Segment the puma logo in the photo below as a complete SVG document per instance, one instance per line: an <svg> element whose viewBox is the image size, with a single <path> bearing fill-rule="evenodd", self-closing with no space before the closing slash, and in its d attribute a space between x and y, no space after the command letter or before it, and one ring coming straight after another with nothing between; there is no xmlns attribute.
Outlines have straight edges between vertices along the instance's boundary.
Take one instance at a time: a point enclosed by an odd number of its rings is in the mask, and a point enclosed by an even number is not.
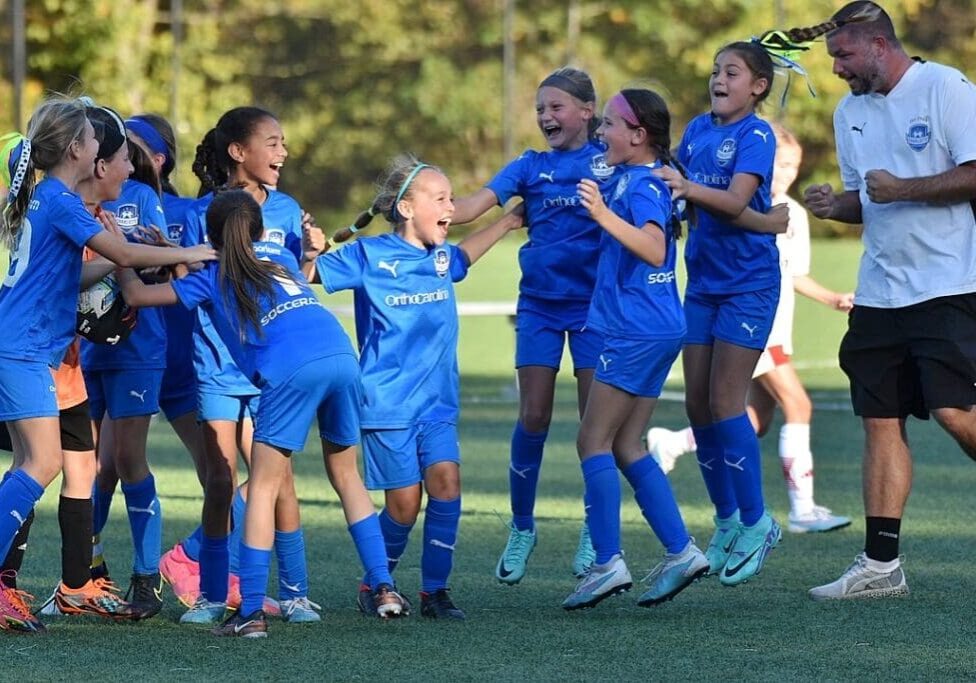
<svg viewBox="0 0 976 683"><path fill-rule="evenodd" d="M527 467L520 470L513 465L515 464L510 463L510 470L514 473L521 478L525 479L527 478L526 474L532 470L532 467Z"/></svg>
<svg viewBox="0 0 976 683"><path fill-rule="evenodd" d="M382 270L386 270L390 272L395 279L397 276L396 268L398 268L399 260L395 261L391 264L382 260L378 262L378 267Z"/></svg>
<svg viewBox="0 0 976 683"><path fill-rule="evenodd" d="M860 127L851 125L851 130L857 132L863 137L864 131L864 126L865 128L867 122L865 121L866 122L862 123Z"/></svg>
<svg viewBox="0 0 976 683"><path fill-rule="evenodd" d="M129 395L133 397L138 398L140 402L144 403L144 397L148 390L143 390L141 393L134 390L130 390Z"/></svg>
<svg viewBox="0 0 976 683"><path fill-rule="evenodd" d="M605 372L608 368L609 364L612 362L612 358L608 358L601 354L600 353L599 359L603 366Z"/></svg>
<svg viewBox="0 0 976 683"><path fill-rule="evenodd" d="M538 177L542 178L550 182L550 183L554 182L554 175L555 171L550 171L549 173L539 172Z"/></svg>
<svg viewBox="0 0 976 683"><path fill-rule="evenodd" d="M703 460L698 459L698 463L700 467L709 470L713 470L712 464L713 464L715 459L713 458L706 461L701 461Z"/></svg>
<svg viewBox="0 0 976 683"><path fill-rule="evenodd" d="M724 463L728 466L744 472L744 469L742 465L746 458L742 457L737 462L731 462L725 458Z"/></svg>
<svg viewBox="0 0 976 683"><path fill-rule="evenodd" d="M755 127L752 132L753 133L762 138L764 142L767 142L768 134L769 136L769 131L762 131Z"/></svg>
<svg viewBox="0 0 976 683"><path fill-rule="evenodd" d="M649 188L655 191L656 195L661 198L661 191L655 184L651 183L649 183Z"/></svg>
<svg viewBox="0 0 976 683"><path fill-rule="evenodd" d="M433 546L442 548L453 552L455 550L455 546L450 544L445 543L437 539L432 539L428 542Z"/></svg>
<svg viewBox="0 0 976 683"><path fill-rule="evenodd" d="M156 516L156 512L151 505L147 508L141 508L134 506L128 506L127 509L129 512L140 513L145 513L151 516Z"/></svg>
<svg viewBox="0 0 976 683"><path fill-rule="evenodd" d="M758 328L758 324L750 327L747 323L743 322L740 325L740 327L748 332L751 339L754 335L754 334Z"/></svg>
<svg viewBox="0 0 976 683"><path fill-rule="evenodd" d="M696 145L696 143L690 143L686 145L687 154L688 152L689 156L693 151Z"/></svg>

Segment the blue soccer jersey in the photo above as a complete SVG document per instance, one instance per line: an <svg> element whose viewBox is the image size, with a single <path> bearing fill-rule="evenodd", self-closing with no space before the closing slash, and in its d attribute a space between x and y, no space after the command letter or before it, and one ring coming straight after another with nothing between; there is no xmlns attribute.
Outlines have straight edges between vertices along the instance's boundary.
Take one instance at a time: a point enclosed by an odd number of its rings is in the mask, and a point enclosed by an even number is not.
<svg viewBox="0 0 976 683"><path fill-rule="evenodd" d="M252 395L258 393L257 389L237 367L205 308L199 308L197 312L197 323L194 333L194 363L201 392L226 395ZM269 190L267 198L261 207L265 228L265 241L283 246L299 260L301 256L301 209L295 200L283 193ZM199 199L187 210L184 228L184 243L191 246L208 242L206 231L206 212L213 198L212 192Z"/></svg>
<svg viewBox="0 0 976 683"><path fill-rule="evenodd" d="M94 344L83 339L81 345L81 356L82 366L85 371L135 369L163 369L166 365L166 325L162 308L151 307L139 309L137 323L128 338L117 345ZM130 178L123 185L119 200L103 203L103 208L114 213L119 226L129 241L136 241L134 235L136 228L155 226L165 233L167 223L160 198L150 186Z"/></svg>
<svg viewBox="0 0 976 683"><path fill-rule="evenodd" d="M727 294L760 290L779 286L779 257L775 242L775 235L755 233L732 225L723 219L697 206L697 227L690 230L685 252L688 275L688 290L708 294ZM756 175L761 182L748 206L761 214L770 210L770 186L776 142L770 126L754 114L727 126L716 125L708 113L695 118L686 129L679 147L678 159L685 167L692 181L717 190L728 191L733 176L739 172Z"/></svg>
<svg viewBox="0 0 976 683"><path fill-rule="evenodd" d="M551 150L544 152L529 150L503 168L487 185L503 206L512 196L520 196L525 204L528 240L518 252L521 271L520 293L536 297L566 301L589 302L594 288L601 230L582 205L577 190L577 184L585 177L602 183L613 175L613 168L606 165L604 148L600 143L590 142L578 150L568 151Z"/></svg>
<svg viewBox="0 0 976 683"><path fill-rule="evenodd" d="M665 183L651 174L652 166L625 166L617 168L617 178L608 206L618 216L638 229L651 222L660 227L666 238L666 253L663 265L656 268L636 256L605 231L601 241L597 281L586 325L610 337L641 340L673 339L683 337L685 330L685 320L676 284L676 255L675 236L670 225L672 206L670 191Z"/></svg>
<svg viewBox="0 0 976 683"><path fill-rule="evenodd" d="M448 244L426 249L413 246L394 233L359 240L337 251L320 256L315 264L327 292L354 289L356 325L364 387L365 403L361 417L361 427L372 429L400 429L425 421L456 422L459 414L459 377L457 361L458 321L453 283L461 280L467 275L468 259L458 247Z"/></svg>
<svg viewBox="0 0 976 683"><path fill-rule="evenodd" d="M236 364L256 387L279 386L304 365L313 360L338 354L353 354L352 345L335 316L323 307L299 270L298 263L290 251L275 243L261 242L253 244L257 257L282 265L289 276L275 277L276 285L272 298L255 293L259 320L259 330L249 324L241 325L233 293L225 299L225 290L219 274L218 262L210 262L201 270L173 282L173 287L184 308L191 309L202 307L208 311L211 319Z"/></svg>
<svg viewBox="0 0 976 683"><path fill-rule="evenodd" d="M89 240L104 229L86 209L80 196L68 189L59 179L48 176L36 186L10 258L9 267L0 287L0 318L4 326L4 334L0 336L0 358L41 362L57 368L74 335L82 262L82 248Z"/></svg>

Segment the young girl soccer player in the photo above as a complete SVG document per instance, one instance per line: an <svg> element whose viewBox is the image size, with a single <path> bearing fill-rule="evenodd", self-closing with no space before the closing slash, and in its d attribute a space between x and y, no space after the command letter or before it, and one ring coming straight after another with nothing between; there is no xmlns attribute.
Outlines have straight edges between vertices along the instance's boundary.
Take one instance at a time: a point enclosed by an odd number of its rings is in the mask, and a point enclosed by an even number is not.
<svg viewBox="0 0 976 683"><path fill-rule="evenodd" d="M649 575L650 586L637 603L645 607L669 600L708 570L708 562L686 530L666 476L640 443L669 371L680 350L686 327L676 284L676 232L679 227L666 183L651 174L652 168L673 164L670 153L670 115L663 98L649 90L627 89L608 100L599 132L607 147L607 162L616 168L618 180L612 185L609 207L604 202L599 185L586 178L578 185L582 204L603 230L596 286L586 325L602 333L604 342L581 424L577 444L584 478L587 521L596 554L594 565L562 605L569 610L594 606L607 597L632 587L631 577L622 556L620 534L621 496L618 467L633 487L641 511L666 550L665 558Z"/></svg>
<svg viewBox="0 0 976 683"><path fill-rule="evenodd" d="M551 149L543 153L529 150L503 168L488 185L472 195L456 201L455 223L467 223L514 196L524 198L528 240L519 253L521 273L516 321L516 359L519 393L519 417L512 434L509 476L512 516L509 539L495 569L498 581L515 585L523 578L529 558L537 542L534 507L544 447L552 415L556 376L567 338L576 376L579 411L582 416L601 346L599 335L585 325L596 276L596 251L602 231L579 203L576 186L581 177L604 182L614 171L605 163L603 146L592 139L596 98L593 85L587 73L571 68L561 68L542 80L536 98L537 123ZM594 557L585 523L572 569L577 576L585 574Z"/></svg>
<svg viewBox="0 0 976 683"><path fill-rule="evenodd" d="M137 324L128 338L114 346L82 341L81 360L90 402L99 459L99 471L94 490L94 530L96 538L93 560L93 576L108 577L101 540L117 482L121 480L134 547L132 576L127 596L144 617L154 616L162 607L159 567L162 535L162 511L146 453L150 419L159 409L159 397L166 361L166 328L162 309L147 308L140 311ZM166 218L162 209L158 178L153 167L143 162L123 185L121 196L104 204L103 209L113 212L121 230L130 241L138 241L141 228L165 228ZM145 154L133 144L130 151L134 155Z"/></svg>
<svg viewBox="0 0 976 683"><path fill-rule="evenodd" d="M252 419L257 412L260 391L238 367L212 322L208 309L199 309L194 337L199 401L198 416L203 426L207 464L201 527L169 553L166 563L167 576L179 598L193 607L180 619L185 623L213 623L220 620L226 606L235 607L240 595L228 594L228 570L236 584L239 560L238 555L245 503L245 487L236 488L236 466L238 450L249 463L253 430ZM186 214L184 242L201 244L207 240L205 214L217 188L240 187L252 195L260 206L266 232L261 240L283 247L298 260L303 258L301 235L303 214L294 198L272 189L278 184L280 170L288 155L281 126L271 113L257 107L238 107L224 113L199 146L193 169L201 181L201 197ZM303 533L289 465L286 469L289 478L281 492L275 540L282 614L291 622L319 621L316 605L308 599L308 580ZM195 539L200 546L198 564L191 557ZM231 532L228 537L228 512L233 510ZM275 606L270 602L264 607L268 611Z"/></svg>
<svg viewBox="0 0 976 683"><path fill-rule="evenodd" d="M372 206L395 227L391 234L358 240L355 244L317 259L317 270L327 291L355 290L356 324L365 397L361 420L367 488L385 490L386 506L379 516L391 572L402 555L421 506L423 487L427 492L421 565L421 614L435 618L464 619L464 613L454 605L447 590L461 510L457 420L459 415L457 349L458 322L453 283L464 278L469 267L510 230L522 226L520 213L509 213L494 224L467 237L459 246L444 244L454 210L449 179L438 169L408 156L396 158ZM361 588L359 603L364 613L373 613L373 597L366 583ZM422 354L408 353L422 339Z"/></svg>
<svg viewBox="0 0 976 683"><path fill-rule="evenodd" d="M104 228L109 218L93 219L75 191L78 183L91 177L99 147L82 101L57 98L43 102L31 117L11 185L0 234L11 251L11 264L0 288L0 318L15 328L0 343L0 420L7 421L16 457L24 463L0 484L0 556L5 556L17 531L52 480L61 472L61 446L57 402L50 368L58 366L74 334L77 295L82 265L81 250L85 245L122 266L161 266L210 258L214 255L208 247L170 249L125 243ZM36 619L16 609L13 600L18 597L0 579L0 628L37 632ZM37 170L47 174L39 183L34 176Z"/></svg>
<svg viewBox="0 0 976 683"><path fill-rule="evenodd" d="M140 616L118 594L114 586L103 578L92 579L89 572L92 543L92 488L95 478L95 450L86 391L80 365L79 342L76 337L70 345L60 366L53 374L57 396L63 465L61 493L58 506L58 518L61 535L61 580L40 614L92 615L114 619L131 619ZM111 110L89 107L87 113L94 126L99 144L92 178L79 182L77 189L92 213L99 211L100 202L117 198L131 169L125 135L120 118ZM34 514L33 510L18 531L2 569L19 571ZM116 265L104 259L94 259L83 264L80 285L83 291L114 270ZM16 575L6 572L4 580L11 587L16 587ZM11 167L5 174L5 186L10 184ZM10 157L15 167L20 154ZM11 470L23 463L14 461ZM0 158L8 159L5 152Z"/></svg>
<svg viewBox="0 0 976 683"><path fill-rule="evenodd" d="M813 460L810 448L810 424L812 416L812 404L791 362L794 291L839 311L846 312L852 308L853 294L834 292L824 287L809 275L810 245L808 219L804 208L786 194L798 174L802 151L799 141L786 129L773 122L772 127L777 139L772 186L772 202L787 202L790 216L788 232L776 236L782 274L780 298L770 336L755 369L749 393L748 413L760 438L768 432L777 404L782 408L785 423L779 433L779 454L789 499L788 531L796 533L820 532L843 528L850 524L850 518L836 514L815 502ZM666 472L670 471L676 458L695 449L694 436L690 427L675 432L663 428L652 428L648 433L648 447Z"/></svg>
<svg viewBox="0 0 976 683"><path fill-rule="evenodd" d="M750 231L733 224L748 207L764 214L769 208L775 138L769 125L755 115L756 106L768 96L773 80L773 63L768 53L756 41L732 43L718 50L709 84L711 111L694 119L686 128L678 150L678 159L687 169L690 180L668 166L654 172L666 180L675 198L684 198L697 208L697 227L690 232L685 255L688 272L685 306L688 330L683 353L687 411L698 446L698 462L715 511L716 530L707 549L710 573L719 573L723 585L737 585L760 573L769 552L781 539L781 527L766 511L763 497L758 440L745 409L752 373L770 332L778 298L780 271L774 235Z"/></svg>
<svg viewBox="0 0 976 683"><path fill-rule="evenodd" d="M210 318L242 372L262 389L256 421L244 534L240 551L242 603L240 609L213 632L222 636L265 637L267 628L263 605L275 532L275 510L283 498L295 498L289 457L304 445L309 424L317 414L328 475L342 502L348 524L374 590L376 611L382 616L398 616L403 610L402 598L395 593L387 566L379 522L356 466L356 445L359 437L359 406L362 392L359 368L351 344L336 320L319 302L298 270L298 263L291 252L272 242L257 242L265 233L261 209L248 191L230 190L217 193L207 210L207 236L220 254L220 263L165 285L143 286L134 278L128 278L126 296L139 306L181 303L188 308L205 306L211 310Z"/></svg>

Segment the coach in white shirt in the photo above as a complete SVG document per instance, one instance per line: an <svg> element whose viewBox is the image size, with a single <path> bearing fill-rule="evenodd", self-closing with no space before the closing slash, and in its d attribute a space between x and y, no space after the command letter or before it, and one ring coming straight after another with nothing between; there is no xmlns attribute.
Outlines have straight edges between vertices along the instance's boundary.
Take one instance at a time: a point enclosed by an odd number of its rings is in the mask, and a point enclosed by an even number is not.
<svg viewBox="0 0 976 683"><path fill-rule="evenodd" d="M835 193L829 185L808 187L803 200L815 216L863 226L864 248L849 328L840 348L840 364L849 377L854 412L862 418L866 436L863 473L866 526L865 550L838 580L809 591L816 600L904 595L909 591L899 559L900 523L912 482L912 462L904 425L909 414L927 420L930 412L971 458L976 459L976 223L972 201L976 196L976 87L954 68L909 58L897 38L889 16L874 2L850 2L830 19L839 27L826 35L834 73L847 82L851 90L834 111L834 130L844 192Z"/></svg>

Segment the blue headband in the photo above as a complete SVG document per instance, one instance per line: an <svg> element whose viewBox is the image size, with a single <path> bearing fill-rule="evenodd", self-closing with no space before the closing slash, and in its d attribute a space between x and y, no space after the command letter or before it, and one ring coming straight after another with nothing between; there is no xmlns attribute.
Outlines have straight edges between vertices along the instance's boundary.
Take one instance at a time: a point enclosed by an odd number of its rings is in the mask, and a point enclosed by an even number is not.
<svg viewBox="0 0 976 683"><path fill-rule="evenodd" d="M156 129L142 117L136 116L125 120L125 126L143 140L153 153L165 155L165 164L173 164L172 156L168 146L163 138Z"/></svg>
<svg viewBox="0 0 976 683"><path fill-rule="evenodd" d="M402 184L396 196L392 209L393 218L400 216L397 206L399 202L403 197L412 182L422 169L431 168L428 164L419 162L408 175Z"/></svg>

